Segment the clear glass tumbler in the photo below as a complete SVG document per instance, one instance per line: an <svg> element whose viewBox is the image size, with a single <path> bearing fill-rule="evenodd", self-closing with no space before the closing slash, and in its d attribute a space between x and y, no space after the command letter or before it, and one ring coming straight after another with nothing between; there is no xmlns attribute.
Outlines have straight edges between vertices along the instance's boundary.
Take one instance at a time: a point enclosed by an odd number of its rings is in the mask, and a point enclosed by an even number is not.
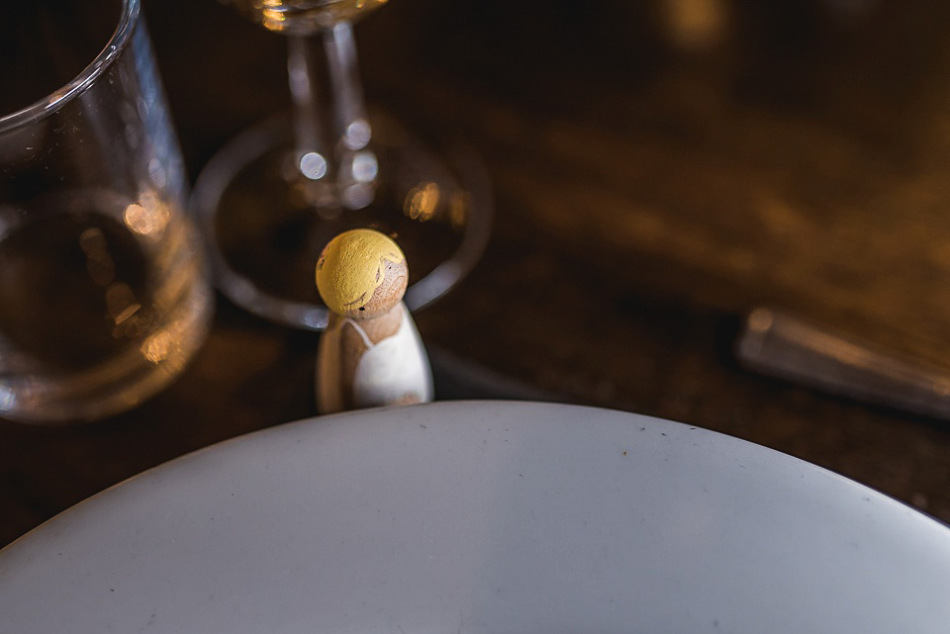
<svg viewBox="0 0 950 634"><path fill-rule="evenodd" d="M196 231L184 213L187 183L138 0L33 0L5 6L0 32L0 244L0 417L21 421L50 424L95 419L133 407L177 377L202 342L208 327L212 301Z"/></svg>

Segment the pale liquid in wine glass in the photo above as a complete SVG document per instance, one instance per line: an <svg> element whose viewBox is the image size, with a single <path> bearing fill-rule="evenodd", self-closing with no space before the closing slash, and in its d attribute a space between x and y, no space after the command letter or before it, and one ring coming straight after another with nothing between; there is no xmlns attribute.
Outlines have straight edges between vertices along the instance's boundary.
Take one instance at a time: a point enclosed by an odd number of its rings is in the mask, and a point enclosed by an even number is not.
<svg viewBox="0 0 950 634"><path fill-rule="evenodd" d="M234 7L238 12L261 24L270 30L278 32L289 31L304 33L327 27L342 21L351 21L361 14L384 4L387 0L219 0L224 4Z"/></svg>

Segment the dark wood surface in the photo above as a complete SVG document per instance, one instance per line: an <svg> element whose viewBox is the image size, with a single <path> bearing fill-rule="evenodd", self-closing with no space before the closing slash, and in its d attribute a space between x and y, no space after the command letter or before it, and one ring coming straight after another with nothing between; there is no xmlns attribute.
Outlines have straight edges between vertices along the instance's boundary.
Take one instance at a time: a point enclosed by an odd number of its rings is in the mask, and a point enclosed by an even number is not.
<svg viewBox="0 0 950 634"><path fill-rule="evenodd" d="M785 0L776 2L569 0L483 1L398 0L357 25L367 95L432 134L455 134L478 150L493 181L496 215L492 239L480 265L454 292L415 317L435 360L438 398L536 398L588 404L670 418L743 438L822 465L950 522L950 424L857 403L747 373L734 362L732 346L740 316L758 304L786 308L943 365L950 342L950 8L939 2L882 3ZM146 468L223 439L313 414L313 359L319 335L272 326L219 299L212 336L175 385L135 411L92 425L52 429L0 422L0 546L75 503ZM283 40L239 19L210 0L145 0L146 13L191 177L224 141L240 129L287 104ZM695 7L678 15L671 7Z"/></svg>

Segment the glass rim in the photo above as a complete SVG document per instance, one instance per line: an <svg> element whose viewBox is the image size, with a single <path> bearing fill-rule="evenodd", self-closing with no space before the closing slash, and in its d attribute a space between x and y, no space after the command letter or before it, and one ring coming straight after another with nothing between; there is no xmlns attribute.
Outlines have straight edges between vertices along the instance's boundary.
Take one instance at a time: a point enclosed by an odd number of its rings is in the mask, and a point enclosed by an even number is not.
<svg viewBox="0 0 950 634"><path fill-rule="evenodd" d="M0 116L0 133L6 132L41 119L55 112L90 87L126 48L136 24L140 8L140 0L122 0L121 16L115 30L104 47L92 61L70 81L48 95L23 108L8 114Z"/></svg>

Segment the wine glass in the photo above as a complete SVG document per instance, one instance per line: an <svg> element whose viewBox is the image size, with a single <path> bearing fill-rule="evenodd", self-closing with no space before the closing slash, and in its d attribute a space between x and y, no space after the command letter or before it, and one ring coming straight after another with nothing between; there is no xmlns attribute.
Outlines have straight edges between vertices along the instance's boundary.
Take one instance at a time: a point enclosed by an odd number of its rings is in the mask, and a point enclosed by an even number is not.
<svg viewBox="0 0 950 634"><path fill-rule="evenodd" d="M197 180L191 205L203 230L218 288L233 302L266 319L298 328L321 330L327 325L327 313L314 284L314 266L321 250L332 237L351 228L374 228L395 238L408 256L411 277L405 303L416 310L444 294L471 269L487 242L491 212L489 187L477 160L461 147L435 147L424 143L388 115L366 110L359 78L352 21L383 4L387 0L219 0L268 29L288 36L288 71L292 105L290 113L280 113L237 135L212 158Z"/></svg>

